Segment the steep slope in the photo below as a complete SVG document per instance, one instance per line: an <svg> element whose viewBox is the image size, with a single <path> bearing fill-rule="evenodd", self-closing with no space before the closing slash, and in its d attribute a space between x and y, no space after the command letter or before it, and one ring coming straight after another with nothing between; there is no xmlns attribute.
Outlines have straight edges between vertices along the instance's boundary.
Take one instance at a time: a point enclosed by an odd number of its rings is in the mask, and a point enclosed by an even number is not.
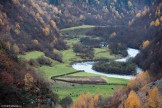
<svg viewBox="0 0 162 108"><path fill-rule="evenodd" d="M153 5L153 1L149 0L140 0L136 1L132 0L49 0L50 3L53 4L58 7L61 11L60 16L59 14L60 19L56 19L57 23L58 21L58 26L62 28L62 27L66 27L71 26L84 24L97 25L127 25L127 22L137 15L136 14L141 12L144 8L148 8Z"/></svg>
<svg viewBox="0 0 162 108"><path fill-rule="evenodd" d="M1 0L0 3L0 107L13 107L12 104L15 107L39 107L43 105L46 107L50 107L52 103L56 104L57 96L53 92L49 90L49 85L50 83L43 79L40 74L31 69L29 65L23 60L17 58L17 54L25 52L23 51L39 50L44 51L46 55L54 59L61 61L61 60L56 58L55 54L53 53L53 49L61 50L66 48L65 42L61 39L58 31L54 21L46 17L44 13L40 13L39 6L30 0Z"/></svg>
<svg viewBox="0 0 162 108"><path fill-rule="evenodd" d="M161 72L162 74L161 67L161 60L162 60L160 55L162 54L162 49L161 51L162 45L161 46L162 42L162 37L161 39L162 32L162 28L160 23L162 22L162 14L159 12L162 11L162 3L159 3L159 4L156 9L156 13L155 16L156 14L157 19L156 17L155 25L160 25L158 31L156 32L156 36L155 34L152 40L151 38L151 40L147 42L149 44L146 44L146 40L143 44L144 48L143 46L141 53L136 57L135 62L145 70L150 70L151 74L156 76L161 77ZM158 16L157 14L158 12L159 14Z"/></svg>
<svg viewBox="0 0 162 108"><path fill-rule="evenodd" d="M17 107L32 107L44 104L44 105L48 105L42 102L47 102L48 99L51 99L51 103L52 101L55 103L57 99L56 95L55 95L48 89L48 85L47 81L46 81L40 77L32 70L28 68L27 70L26 65L27 63L23 62L25 61L19 60L17 59L15 54L7 49L3 42L0 42L0 106L3 107L8 107L6 106L7 104L10 108L12 104L13 105Z"/></svg>
<svg viewBox="0 0 162 108"><path fill-rule="evenodd" d="M127 108L134 107L134 106L138 108L147 108L151 107L156 108L161 108L162 106L161 102L162 102L162 88L161 84L162 78L162 59L160 55L162 55L162 28L158 22L160 22L156 20L160 20L161 15L160 12L162 9L162 4L160 0L156 3L158 4L155 9L156 10L151 13L156 16L154 16L155 22L153 25L155 26L156 24L160 26L159 27L157 30L157 31L153 37L149 41L145 41L142 46L140 54L133 60L145 71L137 75L135 79L129 81L129 82L126 88L119 90L116 91L113 96L108 98L105 105L105 108L113 108L111 107L118 108ZM159 15L156 14L159 13Z"/></svg>
<svg viewBox="0 0 162 108"><path fill-rule="evenodd" d="M42 10L37 3L36 3L31 0L9 0L7 1L1 1L0 4L0 29L1 39L7 43L9 49L13 50L17 53L23 53L24 51L39 50L45 52L47 56L51 56L51 58L56 59L58 58L52 55L54 50L52 49L63 50L61 49L66 49L66 46L64 42L60 37L56 24L53 18L48 17L48 13L49 14L48 10Z"/></svg>
<svg viewBox="0 0 162 108"><path fill-rule="evenodd" d="M95 0L63 0L48 0L50 2L49 3L53 4L59 10L59 14L55 15L59 17L54 18L60 28L72 26L86 24L107 26L105 28L101 27L94 28L93 30L87 33L87 35L91 35L100 36L106 40L106 41L111 40L108 42L119 42L126 43L127 46L134 48L140 48L144 40L151 40L156 33L159 25L154 26L157 19L161 20L160 19L160 15L157 6L157 1L146 0L140 1L141 0L136 1L132 0L99 0L101 1ZM112 38L111 36L113 33L117 34L113 37ZM43 0L45 1L43 2L47 2L47 0Z"/></svg>
<svg viewBox="0 0 162 108"><path fill-rule="evenodd" d="M150 42L140 53L134 60L144 71L137 75L135 79L130 80L126 88L122 89L117 89L113 96L112 97L108 97L106 102L104 106L106 107L104 108L130 108L131 106L135 106L138 108L148 108L150 107L159 108L157 107L161 108L162 106L161 101L162 103L162 87L161 83L162 79L162 59L160 55L162 54L162 27L156 34ZM133 100L131 98L132 96ZM132 93L133 91L133 95Z"/></svg>
<svg viewBox="0 0 162 108"><path fill-rule="evenodd" d="M147 69L148 71L149 69L151 73L156 76L161 77L162 73L162 57L160 56L162 53L162 29L160 29L160 30L157 34L155 39L153 39L147 47L141 51L141 53L137 56L135 60L139 66L146 70Z"/></svg>
<svg viewBox="0 0 162 108"><path fill-rule="evenodd" d="M160 4L158 7L157 4L149 8L144 8L139 14L139 16L137 16L128 21L126 19L126 22L128 22L128 25L117 25L105 27L97 27L92 30L86 34L89 35L96 36L100 36L103 38L110 44L115 42L118 43L123 43L127 45L129 47L135 48L139 49L145 40L149 40L153 39L156 34L156 33L161 25L162 19L162 15L160 11Z"/></svg>

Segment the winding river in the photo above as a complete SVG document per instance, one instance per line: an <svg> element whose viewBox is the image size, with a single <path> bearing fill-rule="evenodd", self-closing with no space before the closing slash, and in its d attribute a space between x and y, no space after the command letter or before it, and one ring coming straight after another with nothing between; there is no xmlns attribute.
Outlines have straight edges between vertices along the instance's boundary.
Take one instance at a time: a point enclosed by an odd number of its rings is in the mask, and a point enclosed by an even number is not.
<svg viewBox="0 0 162 108"><path fill-rule="evenodd" d="M126 75L112 74L104 74L106 73L96 71L92 69L93 65L95 62L89 61L91 62L86 62L76 63L72 65L73 68L77 70L83 70L88 73L96 74L105 76L110 77L118 78L127 79L132 79L136 76L130 75ZM114 60L117 62L127 62L130 58L134 58L140 51L136 49L130 48L128 48L127 51L128 52L128 56L120 59ZM143 70L138 67L136 67L136 72L139 73Z"/></svg>

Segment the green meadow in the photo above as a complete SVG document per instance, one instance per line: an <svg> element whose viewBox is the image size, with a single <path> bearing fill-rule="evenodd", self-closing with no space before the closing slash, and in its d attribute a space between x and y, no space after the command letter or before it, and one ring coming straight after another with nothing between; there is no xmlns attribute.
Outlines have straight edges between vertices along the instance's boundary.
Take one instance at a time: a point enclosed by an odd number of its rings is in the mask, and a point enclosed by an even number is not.
<svg viewBox="0 0 162 108"><path fill-rule="evenodd" d="M82 26L78 26L67 28L62 29L61 31L67 31L79 29L85 29L94 28L96 26L90 25L80 25Z"/></svg>
<svg viewBox="0 0 162 108"><path fill-rule="evenodd" d="M88 92L94 95L96 94L100 95L104 97L111 96L117 85L101 85L83 84L75 84L64 82L59 81L55 81L51 80L51 77L54 76L60 75L76 71L76 70L72 68L71 63L74 62L78 61L82 61L83 59L78 56L74 53L72 49L72 45L76 43L79 43L79 38L75 38L73 39L69 39L65 40L69 46L70 48L66 50L61 51L63 62L64 63L60 63L54 60L52 60L53 64L52 66L45 66L35 67L36 70L40 71L43 75L44 78L53 83L54 84L50 86L51 89L59 95L60 99L66 96L70 96L73 98L71 99L76 99L79 95L79 94ZM86 76L90 77L99 76L103 79L108 83L125 84L127 84L128 80L125 79L115 78L108 77L95 74L92 74L84 72L78 72L80 73L71 74L67 76ZM110 54L110 50L106 47L102 47L104 48L94 48L94 55L95 55L94 59L99 59L101 58L113 60L119 58L120 58L120 56L112 55ZM36 59L40 57L45 56L43 52L35 51L31 51L33 52L28 52L24 55L19 56L28 60L32 59ZM69 32L69 31L77 29L77 30L81 28L81 30L88 29L86 28L91 28L94 26L84 26L80 27L68 28L61 30L64 31Z"/></svg>

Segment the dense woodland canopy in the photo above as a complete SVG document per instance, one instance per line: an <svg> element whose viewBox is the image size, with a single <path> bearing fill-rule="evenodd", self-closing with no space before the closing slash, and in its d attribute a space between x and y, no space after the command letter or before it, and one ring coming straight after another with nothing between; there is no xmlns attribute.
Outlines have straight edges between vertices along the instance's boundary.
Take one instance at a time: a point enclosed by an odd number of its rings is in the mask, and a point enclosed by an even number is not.
<svg viewBox="0 0 162 108"><path fill-rule="evenodd" d="M80 24L85 24L106 25L127 25L127 22L124 20L132 20L141 9L142 11L144 7L147 9L154 4L151 0L140 0L136 1L132 0L108 0L84 0L49 0L50 3L56 6L61 10L61 14L60 15L61 19L56 19L56 22L60 22L58 24L59 27L65 27L72 26Z"/></svg>
<svg viewBox="0 0 162 108"><path fill-rule="evenodd" d="M44 104L42 100L45 100L46 103L48 99L51 99L56 105L57 99L57 95L50 91L48 87L49 86L49 82L48 82L42 78L38 77L38 76L34 70L30 69L27 68L27 65L25 61L19 61L17 58L15 53L8 50L3 42L0 42L0 85L0 104L3 105L13 105L11 104L17 105L20 107L31 107L40 104Z"/></svg>

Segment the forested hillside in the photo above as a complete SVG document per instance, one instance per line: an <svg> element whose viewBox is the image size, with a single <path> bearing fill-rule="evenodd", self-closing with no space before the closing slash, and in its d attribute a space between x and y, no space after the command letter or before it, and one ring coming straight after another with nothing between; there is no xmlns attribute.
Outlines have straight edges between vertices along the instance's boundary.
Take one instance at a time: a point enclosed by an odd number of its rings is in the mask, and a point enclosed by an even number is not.
<svg viewBox="0 0 162 108"><path fill-rule="evenodd" d="M161 78L162 71L161 69L162 63L161 65L162 60L161 56L160 56L162 52L162 45L161 47L162 41L161 37L162 35L162 29L160 29L155 36L155 38L149 42L149 46L148 44L145 49L143 49L141 53L137 56L135 60L138 64L140 66L144 69L147 70L151 70L149 71L153 74L152 75L159 77L157 78Z"/></svg>
<svg viewBox="0 0 162 108"><path fill-rule="evenodd" d="M1 0L0 3L0 107L8 107L13 107L12 105L19 107L26 107L41 106L45 105L47 108L53 101L53 105L55 105L57 100L57 95L54 94L49 88L50 83L44 79L40 73L39 74L33 69L28 65L27 61L18 58L18 54L22 54L26 51L37 50L44 51L47 56L50 56L50 53L53 53L53 49L61 50L66 48L65 42L61 39L55 23L53 20L47 18L44 13L40 14L39 6L35 4L30 0L20 0L22 1L16 0ZM57 56L52 56L50 57L59 61L61 59L57 59Z"/></svg>
<svg viewBox="0 0 162 108"><path fill-rule="evenodd" d="M138 18L143 10L149 10L150 7L154 5L154 1L148 0L140 0L136 1L132 0L49 0L50 3L58 7L59 10L61 10L60 16L59 14L60 19L56 19L56 23L57 22L59 27L66 27L71 26L84 24L95 25L127 25L129 20L130 22L136 15Z"/></svg>
<svg viewBox="0 0 162 108"><path fill-rule="evenodd" d="M126 25L119 25L109 26L102 28L104 27L97 27L87 33L87 35L98 36L100 36L105 40L112 46L114 46L115 43L121 43L126 45L126 46L138 49L141 47L142 47L143 41L145 41L153 39L159 29L159 28L161 25L162 20L161 19L161 9L160 5L156 4L150 8L146 8L146 7L139 13L134 17L130 20L129 21L124 19L124 20L129 23Z"/></svg>
<svg viewBox="0 0 162 108"><path fill-rule="evenodd" d="M155 22L155 24L153 20L150 24L156 25L154 26L158 25L160 27L157 30L156 34L153 37L153 39L144 41L141 47L142 50L140 54L136 57L135 62L145 70L149 70L152 74L152 75L161 77L161 57L158 55L161 55L161 46L162 48L161 43L162 43L161 40L162 30L161 26L161 22L162 14L160 12L162 11L162 3L159 3L157 6L158 11L156 9L156 13L155 15L157 16L157 18ZM157 15L156 15L157 13L158 12L159 14Z"/></svg>
<svg viewBox="0 0 162 108"><path fill-rule="evenodd" d="M9 105L11 108L11 105L13 105L17 107L30 107L44 105L47 107L52 101L55 105L57 101L57 95L56 95L51 91L49 89L49 84L51 84L42 78L37 72L32 69L28 67L26 62L22 60L18 60L15 53L10 51L6 48L7 46L3 43L5 42L0 41L0 103L1 107L6 107L6 105ZM47 102L49 99L51 100L49 104L47 104Z"/></svg>
<svg viewBox="0 0 162 108"><path fill-rule="evenodd" d="M60 14L55 19L59 28L72 26L85 24L101 26L107 26L105 27L97 27L95 28L91 31L87 33L87 35L100 36L107 42L110 44L113 43L122 43L126 44L126 46L139 49L143 42L143 41L152 39L156 33L160 24L159 25L161 18L161 14L159 8L157 8L158 2L157 4L158 1L145 0L141 1L127 0L122 1L120 0L109 0L111 1L103 0L85 0L87 1L79 0L71 0L67 1L63 0L49 0L49 3L54 5L55 6L60 10Z"/></svg>
<svg viewBox="0 0 162 108"><path fill-rule="evenodd" d="M155 108L160 108L162 107L161 100L162 102L162 97L161 92L162 94L162 88L161 84L162 78L161 69L162 63L161 65L162 60L160 56L162 51L161 50L162 46L161 45L162 41L161 40L162 33L161 24L161 15L160 11L162 10L162 6L161 1L159 1L151 13L152 15L156 15L152 17L154 17L154 21L151 21L150 25L151 27L155 26L156 32L153 34L148 31L145 33L151 33L148 35L152 35L152 39L149 39L143 42L143 44L141 46L141 53L137 55L135 59L133 61L137 63L137 64L145 71L139 74L138 74L134 80L130 80L126 88L124 89L119 89L115 92L113 96L108 98L105 105L106 108L113 108L111 107L118 108L150 108L148 107ZM144 26L147 22L144 21L144 19L142 20L140 20L146 22L143 24ZM117 98L118 96L118 100Z"/></svg>
<svg viewBox="0 0 162 108"><path fill-rule="evenodd" d="M51 16L56 14L55 10L54 12L54 7L53 7L49 5L48 7L47 2L44 6L40 7L39 4L38 6L39 2L38 0L36 4L33 0L3 0L5 1L0 1L0 29L1 39L6 42L4 43L7 45L8 49L12 50L16 53L24 53L24 51L28 51L35 50L43 51L48 56L59 61L61 61L61 60L58 54L54 54L53 50L55 49L60 50L66 49L66 46L64 42L60 37L60 35L56 25L56 21L55 23L54 18L50 17L51 14ZM48 9L53 9L49 12ZM45 10L41 9L45 7Z"/></svg>

